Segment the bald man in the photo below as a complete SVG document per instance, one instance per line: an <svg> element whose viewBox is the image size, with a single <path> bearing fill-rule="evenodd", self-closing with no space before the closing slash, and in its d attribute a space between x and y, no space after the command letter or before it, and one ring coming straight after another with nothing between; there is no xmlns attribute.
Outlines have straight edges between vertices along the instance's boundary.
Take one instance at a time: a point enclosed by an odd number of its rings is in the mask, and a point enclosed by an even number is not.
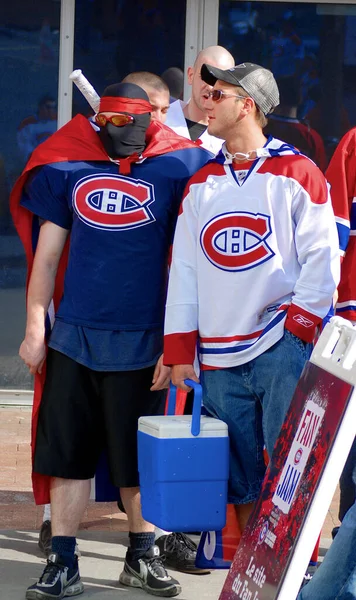
<svg viewBox="0 0 356 600"><path fill-rule="evenodd" d="M168 113L166 124L173 129L176 133L193 141L200 140L201 145L215 155L221 149L222 141L214 136L210 135L207 131L208 119L208 115L206 106L209 101L206 97L207 93L212 89L209 85L202 81L200 74L202 64L206 63L212 66L225 70L234 66L235 62L233 57L226 49L221 46L209 46L199 52L193 66L188 67L187 74L188 78L188 82L192 87L192 91L191 98L186 102L179 100L171 104Z"/></svg>
<svg viewBox="0 0 356 600"><path fill-rule="evenodd" d="M170 92L168 86L162 78L155 74L145 71L139 71L137 72L132 72L123 79L122 83L132 83L137 85L144 89L148 96L153 109L151 113L151 120L156 120L165 123L170 105Z"/></svg>

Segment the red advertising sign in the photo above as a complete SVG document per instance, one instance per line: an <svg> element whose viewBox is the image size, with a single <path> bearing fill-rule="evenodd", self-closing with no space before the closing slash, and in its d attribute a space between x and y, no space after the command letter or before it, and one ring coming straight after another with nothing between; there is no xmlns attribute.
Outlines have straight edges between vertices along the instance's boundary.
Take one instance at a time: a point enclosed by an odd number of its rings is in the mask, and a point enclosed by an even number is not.
<svg viewBox="0 0 356 600"><path fill-rule="evenodd" d="M331 353L329 340L335 335L335 325L329 324L317 345L310 361L306 366L299 382L268 467L260 495L242 538L219 600L294 600L317 539L340 474L355 433L355 399L353 382L356 378L356 364L352 374L346 372L342 379L334 373L341 371L340 358L333 360L332 355L338 345L333 339ZM353 344L353 359L356 363L356 332L347 324L348 342ZM318 365L318 356L325 352L330 354L331 373L325 370L325 356L320 361L324 368ZM338 340L342 339L345 351L345 334L340 335L340 319L336 319L338 330ZM350 420L350 412L345 417L345 411L353 410L353 424Z"/></svg>

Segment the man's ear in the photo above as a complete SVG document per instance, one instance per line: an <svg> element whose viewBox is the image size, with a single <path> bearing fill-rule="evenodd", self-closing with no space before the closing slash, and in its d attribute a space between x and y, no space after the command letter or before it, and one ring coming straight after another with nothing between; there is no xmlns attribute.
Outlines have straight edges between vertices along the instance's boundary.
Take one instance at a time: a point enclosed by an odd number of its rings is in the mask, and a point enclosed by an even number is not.
<svg viewBox="0 0 356 600"><path fill-rule="evenodd" d="M255 106L255 103L252 98L247 97L244 101L244 108L246 112L247 113L248 113L252 112Z"/></svg>
<svg viewBox="0 0 356 600"><path fill-rule="evenodd" d="M194 73L194 68L192 67L188 67L187 72L187 77L189 86L190 85L192 85Z"/></svg>

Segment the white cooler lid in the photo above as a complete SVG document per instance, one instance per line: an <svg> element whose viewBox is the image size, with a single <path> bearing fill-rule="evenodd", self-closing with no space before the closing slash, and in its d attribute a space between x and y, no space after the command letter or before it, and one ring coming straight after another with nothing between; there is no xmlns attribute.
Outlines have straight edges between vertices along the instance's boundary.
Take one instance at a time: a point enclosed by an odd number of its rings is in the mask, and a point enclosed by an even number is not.
<svg viewBox="0 0 356 600"><path fill-rule="evenodd" d="M205 438L216 437L228 437L228 429L227 424L217 419L203 415L201 418L200 425L200 433L198 437L191 434L191 415L183 415L181 416L150 416L140 417L138 423L138 430L154 437L162 439L167 438L188 438L201 437Z"/></svg>

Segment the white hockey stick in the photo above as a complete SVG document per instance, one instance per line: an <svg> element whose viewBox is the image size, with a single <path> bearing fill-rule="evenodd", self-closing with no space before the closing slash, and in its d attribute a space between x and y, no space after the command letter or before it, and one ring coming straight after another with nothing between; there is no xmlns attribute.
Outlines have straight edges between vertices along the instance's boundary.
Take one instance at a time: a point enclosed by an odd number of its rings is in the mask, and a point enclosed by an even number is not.
<svg viewBox="0 0 356 600"><path fill-rule="evenodd" d="M82 73L82 72L79 68L71 73L69 77L78 88L81 92L95 113L97 113L99 109L100 97L94 88Z"/></svg>

